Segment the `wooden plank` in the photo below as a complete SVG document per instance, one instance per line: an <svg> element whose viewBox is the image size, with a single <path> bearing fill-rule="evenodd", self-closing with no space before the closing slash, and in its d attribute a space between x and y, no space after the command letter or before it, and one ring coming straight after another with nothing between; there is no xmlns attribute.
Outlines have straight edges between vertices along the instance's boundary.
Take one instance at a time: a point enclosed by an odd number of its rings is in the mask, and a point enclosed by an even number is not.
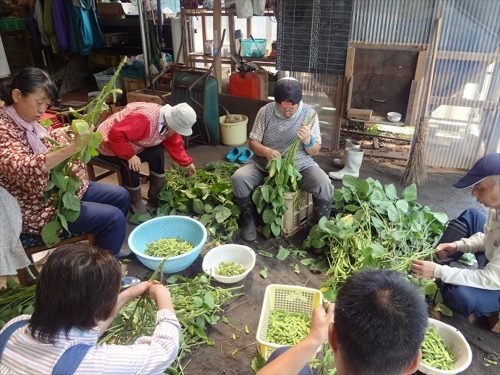
<svg viewBox="0 0 500 375"><path fill-rule="evenodd" d="M417 123L416 122L416 117L414 120L412 117L413 108L415 101L416 94L418 82L414 80L413 79L411 85L410 89L410 93L406 112L405 121L405 125L409 125Z"/></svg>
<svg viewBox="0 0 500 375"><path fill-rule="evenodd" d="M363 149L365 157L366 156L371 156L383 158L387 158L399 160L407 160L408 156L408 152L400 151L386 151L382 148L377 150L373 149Z"/></svg>
<svg viewBox="0 0 500 375"><path fill-rule="evenodd" d="M414 101L412 105L411 112L407 112L407 119L409 118L410 124L416 124L419 118L420 108L420 102L422 95L423 79L425 68L425 64L427 56L427 50L421 50L418 55L417 64L415 72L414 79L417 83L415 93Z"/></svg>
<svg viewBox="0 0 500 375"><path fill-rule="evenodd" d="M371 117L373 113L373 110L369 109L362 109L352 108L347 111L347 118L350 119L354 119L367 120L367 121L371 120Z"/></svg>
<svg viewBox="0 0 500 375"><path fill-rule="evenodd" d="M447 60L473 61L498 62L500 62L500 53L478 53L468 52L446 51L440 51L436 54L438 59Z"/></svg>
<svg viewBox="0 0 500 375"><path fill-rule="evenodd" d="M405 46L391 44L387 45L358 42L349 42L348 44L348 48L352 47L354 48L373 49L382 50L386 49L393 50L412 51L419 50L427 46L425 45L418 44L412 45L403 45Z"/></svg>
<svg viewBox="0 0 500 375"><path fill-rule="evenodd" d="M339 149L340 140L341 124L342 120L344 117L344 105L343 107L344 99L344 85L345 79L342 75L337 77L336 96L336 103L335 103L337 110L335 111L336 115L332 130L332 136L331 149L335 150Z"/></svg>
<svg viewBox="0 0 500 375"><path fill-rule="evenodd" d="M347 95L346 110L348 113L351 108L352 93L353 89L354 81L354 76L351 76L347 81Z"/></svg>
<svg viewBox="0 0 500 375"><path fill-rule="evenodd" d="M480 100L476 100L461 98L442 97L438 97L432 96L429 101L431 104L438 105L458 106L467 107L472 107L485 109L489 109L493 110L497 108L498 103L493 101Z"/></svg>
<svg viewBox="0 0 500 375"><path fill-rule="evenodd" d="M379 149L380 147L379 139L378 137L374 137L372 138L373 142L373 145L374 149Z"/></svg>
<svg viewBox="0 0 500 375"><path fill-rule="evenodd" d="M234 36L235 28L235 24L234 17L235 13L234 9L230 8L228 11L228 23L229 35L225 36L229 38L230 51L231 55L236 56L237 53L236 48L236 42ZM231 60L231 72L233 72L236 70L236 66L235 62Z"/></svg>
<svg viewBox="0 0 500 375"><path fill-rule="evenodd" d="M346 61L345 76L349 78L353 76L354 63L355 55L355 48L353 47L348 47L346 59Z"/></svg>

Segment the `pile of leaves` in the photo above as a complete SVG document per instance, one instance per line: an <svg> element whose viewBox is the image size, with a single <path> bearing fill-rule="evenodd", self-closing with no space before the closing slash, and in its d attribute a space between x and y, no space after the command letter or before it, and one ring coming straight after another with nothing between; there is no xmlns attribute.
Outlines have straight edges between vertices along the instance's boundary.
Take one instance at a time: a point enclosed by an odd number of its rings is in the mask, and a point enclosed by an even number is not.
<svg viewBox="0 0 500 375"><path fill-rule="evenodd" d="M221 288L210 285L210 280L204 274L200 274L192 279L177 275L173 275L166 280L170 292L177 317L181 325L180 350L175 363L165 372L172 375L183 374L189 362L184 363L183 359L195 348L201 345L214 345L213 341L207 336L206 329L211 325L217 324L223 317L222 305L235 297L234 291L242 287L228 288ZM156 315L157 309L153 301L145 295L126 305L119 313L108 329L99 340L110 344L121 344L126 345L134 343L139 337L152 334L155 328Z"/></svg>
<svg viewBox="0 0 500 375"><path fill-rule="evenodd" d="M10 278L7 278L6 288L0 291L0 329L10 320L22 314L32 314L34 309L35 295L35 286L23 287Z"/></svg>
<svg viewBox="0 0 500 375"><path fill-rule="evenodd" d="M239 168L236 163L215 162L205 165L204 169L197 169L194 176L188 177L183 169L174 166L167 174L166 180L158 197L159 201L159 206L156 212L157 216L172 215L186 215L196 218L205 226L211 239L220 242L231 241L238 228L237 220L240 214L240 209L233 201L233 197L231 181L231 175Z"/></svg>
<svg viewBox="0 0 500 375"><path fill-rule="evenodd" d="M443 232L447 217L445 213L431 212L430 207L417 203L417 190L414 184L406 187L399 198L394 184L382 186L380 182L370 178L363 180L348 176L343 179L343 188L334 191L334 211L337 215L329 219L323 218L312 228L304 244L305 246L320 249L327 248L326 257L329 263L326 280L322 288L325 298L331 301L335 299L337 290L350 275L363 268L387 268L408 274L414 259L432 260L435 243Z"/></svg>
<svg viewBox="0 0 500 375"><path fill-rule="evenodd" d="M126 63L125 58L117 68L115 73L108 83L104 86L99 95L84 107L77 110L71 108L68 112L62 114L69 114L75 118L72 122L70 127L73 135L88 138L88 143L77 153L64 161L51 170L49 181L45 190L44 198L45 202L51 200L55 208L55 216L42 228L41 235L45 245L51 246L61 241L60 235L62 228L68 232L68 224L77 220L80 214L80 199L76 194L82 182L71 173L72 166L78 163L87 164L92 157L99 155L97 150L102 140L102 133L92 131L92 127L98 120L102 112L107 109L106 101L110 94L115 102L117 95L121 93L114 85L122 67ZM59 144L56 140L48 139L52 144L51 152L66 146Z"/></svg>

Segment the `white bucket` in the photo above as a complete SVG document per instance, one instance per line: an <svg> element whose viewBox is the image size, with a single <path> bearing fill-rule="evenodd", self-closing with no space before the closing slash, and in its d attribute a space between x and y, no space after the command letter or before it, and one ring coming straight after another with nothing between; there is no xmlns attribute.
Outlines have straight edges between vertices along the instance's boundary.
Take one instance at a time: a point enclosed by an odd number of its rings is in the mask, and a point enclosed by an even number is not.
<svg viewBox="0 0 500 375"><path fill-rule="evenodd" d="M244 115L241 115L243 119L242 121L234 123L225 123L226 116L222 116L219 118L220 122L220 128L221 140L224 145L235 146L241 145L247 142L247 129L248 117Z"/></svg>

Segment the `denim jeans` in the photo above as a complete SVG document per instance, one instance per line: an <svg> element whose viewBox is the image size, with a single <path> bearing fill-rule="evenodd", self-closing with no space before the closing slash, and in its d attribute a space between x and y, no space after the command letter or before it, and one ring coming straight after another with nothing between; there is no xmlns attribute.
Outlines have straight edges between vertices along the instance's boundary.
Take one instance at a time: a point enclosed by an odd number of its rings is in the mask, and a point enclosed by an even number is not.
<svg viewBox="0 0 500 375"><path fill-rule="evenodd" d="M443 297L447 304L455 310L466 316L473 313L478 316L487 316L493 313L500 311L500 290L489 290L459 285L447 284L443 284L441 290ZM483 231L486 219L485 215L480 211L476 209L469 209L462 212L456 220L464 224L468 232L464 237L469 237L476 233ZM478 262L478 268L483 268L488 262L484 252L476 252L475 256ZM448 238L447 241L455 241L460 240L460 238ZM461 251L456 253L456 259L462 255Z"/></svg>
<svg viewBox="0 0 500 375"><path fill-rule="evenodd" d="M130 202L130 197L128 191L121 186L99 183L91 181L87 190L81 200L81 208L80 215L76 221L69 224L69 229L71 233L93 233L96 237L96 246L110 251L115 255L119 253L126 234L126 215L128 211Z"/></svg>

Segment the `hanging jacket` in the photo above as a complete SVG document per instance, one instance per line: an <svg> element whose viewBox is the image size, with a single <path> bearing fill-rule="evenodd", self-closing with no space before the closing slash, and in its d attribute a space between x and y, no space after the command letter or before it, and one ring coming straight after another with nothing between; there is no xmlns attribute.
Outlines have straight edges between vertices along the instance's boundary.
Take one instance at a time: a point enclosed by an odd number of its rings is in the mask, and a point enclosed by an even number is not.
<svg viewBox="0 0 500 375"><path fill-rule="evenodd" d="M68 9L67 0L52 0L53 3L52 10L53 25L58 46L62 50L69 50L69 32L68 17L69 13Z"/></svg>
<svg viewBox="0 0 500 375"><path fill-rule="evenodd" d="M84 55L88 55L93 48L99 48L104 47L104 40L101 31L97 22L96 14L93 0L72 0L69 6L69 27L70 45L71 51Z"/></svg>

